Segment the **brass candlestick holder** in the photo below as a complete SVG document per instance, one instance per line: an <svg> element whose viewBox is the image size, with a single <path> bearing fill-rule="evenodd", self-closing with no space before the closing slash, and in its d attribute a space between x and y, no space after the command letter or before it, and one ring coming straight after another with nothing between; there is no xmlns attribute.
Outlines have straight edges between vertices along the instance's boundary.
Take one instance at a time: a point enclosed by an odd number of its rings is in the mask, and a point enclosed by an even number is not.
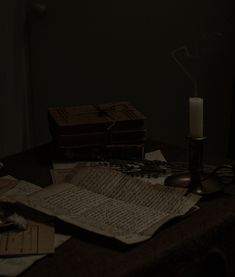
<svg viewBox="0 0 235 277"><path fill-rule="evenodd" d="M188 188L189 192L190 192L204 196L208 196L212 194L218 193L223 191L223 185L216 176L214 176L207 174L203 171L203 145L206 137L194 138L188 136L189 154L189 163L187 172L177 174L169 176L165 181L165 185L176 187Z"/></svg>

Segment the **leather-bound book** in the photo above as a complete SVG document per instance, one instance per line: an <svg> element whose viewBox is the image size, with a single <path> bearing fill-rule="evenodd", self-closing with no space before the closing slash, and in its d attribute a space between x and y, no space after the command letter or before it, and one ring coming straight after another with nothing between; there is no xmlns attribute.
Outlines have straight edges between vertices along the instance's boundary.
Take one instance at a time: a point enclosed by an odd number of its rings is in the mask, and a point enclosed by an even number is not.
<svg viewBox="0 0 235 277"><path fill-rule="evenodd" d="M141 113L133 106L127 102L123 101L121 102L117 102L95 105L88 105L68 107L59 107L49 108L48 112L49 122L49 126L53 139L66 158L94 159L105 158L110 158L143 159L144 145L146 133L145 124L145 116Z"/></svg>
<svg viewBox="0 0 235 277"><path fill-rule="evenodd" d="M48 109L50 129L53 135L55 133L62 135L70 135L86 133L104 132L111 131L134 130L144 130L145 120L145 116L141 113L133 106L127 102L123 101L121 102L116 102L104 104L94 105L87 105L68 107L56 107Z"/></svg>

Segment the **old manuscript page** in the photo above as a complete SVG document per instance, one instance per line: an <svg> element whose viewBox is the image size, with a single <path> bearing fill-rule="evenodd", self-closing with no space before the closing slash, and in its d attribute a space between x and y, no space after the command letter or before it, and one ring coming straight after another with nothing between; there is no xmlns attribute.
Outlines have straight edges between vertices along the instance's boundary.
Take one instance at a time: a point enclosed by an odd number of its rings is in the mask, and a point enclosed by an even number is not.
<svg viewBox="0 0 235 277"><path fill-rule="evenodd" d="M41 190L41 187L31 183L22 180L18 180L11 176L5 176L0 178L0 198L5 200L12 201L13 197L25 196L30 194ZM46 256L44 255L29 255L27 256L18 257L4 258L0 258L0 276L12 276L10 277L16 276L20 274L28 268L35 262ZM55 248L59 246L69 239L71 237L59 234L55 234L54 239L54 243L51 247ZM45 246L48 247L48 245Z"/></svg>
<svg viewBox="0 0 235 277"><path fill-rule="evenodd" d="M31 194L27 197L18 197L18 201L30 207L48 214L56 216L62 220L91 231L115 238L125 243L129 244L139 242L150 238L156 230L166 222L175 217L183 215L186 213L196 204L200 197L192 194L184 196L186 190L182 189L148 184L136 178L131 177L110 168L93 166L89 167L79 166L74 168L66 179L67 183L55 184L50 186L37 192Z"/></svg>

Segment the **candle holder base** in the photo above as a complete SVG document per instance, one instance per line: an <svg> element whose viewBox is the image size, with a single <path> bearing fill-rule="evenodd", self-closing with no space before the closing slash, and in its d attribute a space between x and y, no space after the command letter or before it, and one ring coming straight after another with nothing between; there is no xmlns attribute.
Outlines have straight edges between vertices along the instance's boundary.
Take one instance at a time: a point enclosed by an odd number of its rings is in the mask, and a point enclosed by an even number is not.
<svg viewBox="0 0 235 277"><path fill-rule="evenodd" d="M190 192L203 196L208 196L213 194L217 194L223 192L224 188L224 186L216 176L213 176L207 177L208 175L202 173L201 180L201 182L200 182L196 185L191 186L191 176L190 172L187 172L183 173L172 175L166 178L165 183L165 185L174 187L187 188L188 188L189 192Z"/></svg>

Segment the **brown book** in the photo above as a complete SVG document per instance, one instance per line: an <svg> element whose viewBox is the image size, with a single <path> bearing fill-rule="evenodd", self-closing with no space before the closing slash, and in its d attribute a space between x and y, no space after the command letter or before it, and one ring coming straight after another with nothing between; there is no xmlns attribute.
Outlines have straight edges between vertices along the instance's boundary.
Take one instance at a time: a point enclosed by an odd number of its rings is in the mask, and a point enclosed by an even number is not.
<svg viewBox="0 0 235 277"><path fill-rule="evenodd" d="M53 135L76 135L84 133L105 132L113 131L132 130L144 130L145 120L146 118L134 107L128 102L123 101L121 102L116 102L104 104L94 105L88 105L69 107L57 107L48 109L49 127Z"/></svg>
<svg viewBox="0 0 235 277"><path fill-rule="evenodd" d="M78 147L84 145L103 145L114 144L112 145L119 144L135 144L139 143L139 144L144 142L146 138L146 131L144 130L133 130L129 131L124 130L126 131L118 131L100 132L79 134L69 135L60 135L54 134L53 137L57 145L64 147L75 146L73 147Z"/></svg>
<svg viewBox="0 0 235 277"><path fill-rule="evenodd" d="M96 146L92 146L70 147L60 147L61 154L65 157L69 159L89 160L112 159L127 159L129 160L134 159L142 160L144 157L144 144L131 144L127 145L121 144L119 145L112 145Z"/></svg>

